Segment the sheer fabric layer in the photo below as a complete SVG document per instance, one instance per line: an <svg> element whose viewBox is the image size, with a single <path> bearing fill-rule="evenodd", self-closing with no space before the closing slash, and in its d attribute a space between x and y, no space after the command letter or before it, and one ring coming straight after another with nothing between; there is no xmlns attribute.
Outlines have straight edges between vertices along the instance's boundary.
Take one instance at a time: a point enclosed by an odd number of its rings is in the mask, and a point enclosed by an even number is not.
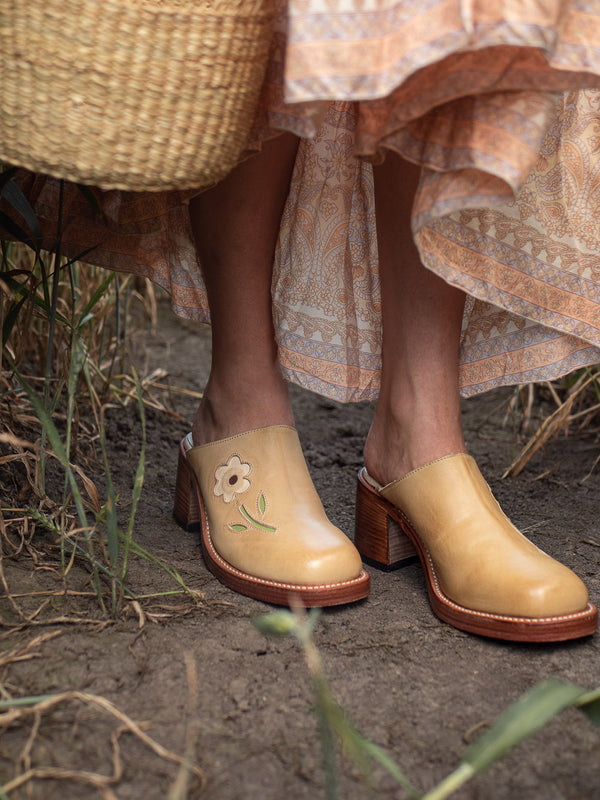
<svg viewBox="0 0 600 800"><path fill-rule="evenodd" d="M564 2L460 0L293 0L282 6L249 154L282 129L303 136L282 224L273 281L275 319L282 366L291 380L342 401L374 398L379 386L381 329L372 166L391 150L423 166L421 185L414 206L413 227L424 265L468 293L461 346L461 392L470 395L498 385L551 378L600 359L600 8L587 0ZM203 283L192 240L186 203L192 192L144 195L110 191L100 196L105 219L97 219L73 186L65 187L65 251L73 255L95 245L87 261L146 276L169 292L177 314L207 322L209 318ZM19 179L53 236L58 198L57 182L23 173Z"/></svg>

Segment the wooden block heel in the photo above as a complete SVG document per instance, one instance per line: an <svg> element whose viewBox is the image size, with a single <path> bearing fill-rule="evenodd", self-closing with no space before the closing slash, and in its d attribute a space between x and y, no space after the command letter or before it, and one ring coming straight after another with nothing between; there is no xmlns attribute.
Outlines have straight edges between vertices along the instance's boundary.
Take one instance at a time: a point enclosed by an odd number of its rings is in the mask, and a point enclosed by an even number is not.
<svg viewBox="0 0 600 800"><path fill-rule="evenodd" d="M183 449L183 443L179 449L173 514L178 524L187 530L199 530L201 526L201 519L199 505L193 483L193 477Z"/></svg>
<svg viewBox="0 0 600 800"><path fill-rule="evenodd" d="M400 565L404 562L417 556L415 548L396 520L388 515L380 500L368 485L362 469L358 477L356 503L355 530L354 543L363 558L378 565L390 568Z"/></svg>
<svg viewBox="0 0 600 800"><path fill-rule="evenodd" d="M528 642L558 642L590 635L597 629L597 608L588 601L586 587L571 571L535 547L512 524L502 512L472 458L463 452L443 457L418 468L380 489L373 485L363 469L358 477L355 545L363 556L386 565L416 552L423 568L429 598L433 611L440 619L461 630L498 639ZM410 539L411 547L405 548L406 538Z"/></svg>

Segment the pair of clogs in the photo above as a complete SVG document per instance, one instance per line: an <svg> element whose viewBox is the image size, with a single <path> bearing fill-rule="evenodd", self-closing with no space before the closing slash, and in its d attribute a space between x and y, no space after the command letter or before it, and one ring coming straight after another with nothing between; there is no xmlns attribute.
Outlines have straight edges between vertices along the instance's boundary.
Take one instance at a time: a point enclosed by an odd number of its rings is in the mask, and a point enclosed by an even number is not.
<svg viewBox="0 0 600 800"><path fill-rule="evenodd" d="M589 635L597 628L597 613L581 580L570 570L538 549L510 523L499 507L471 456L461 453L438 459L381 488L362 469L358 479L355 544L329 521L309 475L295 428L273 425L200 446L193 446L190 433L180 445L175 502L175 518L187 528L200 527L204 560L219 580L236 591L273 604L289 604L293 596L305 606L327 606L357 601L369 595L369 576L363 568L361 556L386 566L417 555L423 567L431 605L437 616L459 629L491 637L520 641L558 641Z"/></svg>

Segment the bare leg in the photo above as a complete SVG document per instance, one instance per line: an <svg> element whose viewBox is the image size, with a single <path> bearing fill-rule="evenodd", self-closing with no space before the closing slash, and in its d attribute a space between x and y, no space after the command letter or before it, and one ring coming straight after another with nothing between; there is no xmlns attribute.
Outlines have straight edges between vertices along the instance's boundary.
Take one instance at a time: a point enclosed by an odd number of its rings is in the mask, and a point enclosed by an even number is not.
<svg viewBox="0 0 600 800"><path fill-rule="evenodd" d="M274 424L294 424L286 385L279 368L272 320L271 297L272 264L282 211L288 191L298 140L290 134L283 134L265 144L262 152L242 163L219 185L195 198L190 204L191 222L203 268L212 321L212 357L210 377L192 429L195 444L202 444L256 428Z"/></svg>
<svg viewBox="0 0 600 800"><path fill-rule="evenodd" d="M376 170L375 181L383 307L383 362L382 385L374 419L365 447L365 464L370 475L384 487L379 495L361 475L355 540L361 553L390 562L400 555L401 536L388 523L392 518L409 532L424 566L433 610L442 619L463 630L500 638L528 641L551 641L588 635L595 630L597 611L588 605L586 586L569 570L534 547L503 515L473 461L463 456L431 462L454 453L464 453L458 390L458 352L464 295L421 266L409 229L410 209L416 186L417 170L394 156ZM406 474L427 464L426 469Z"/></svg>
<svg viewBox="0 0 600 800"><path fill-rule="evenodd" d="M365 445L365 464L372 477L385 484L438 457L465 450L461 424L458 385L458 351L464 300L463 292L450 286L422 265L410 230L410 213L419 175L418 168L389 153L384 164L375 168L375 181L378 241L383 307L383 361L382 384L373 423Z"/></svg>
<svg viewBox="0 0 600 800"><path fill-rule="evenodd" d="M295 137L285 134L267 144L262 154L242 163L224 182L194 200L190 207L191 220L203 269L211 312L213 337L211 374L192 427L193 448L187 436L180 447L174 509L177 520L186 527L201 523L204 560L219 580L234 590L266 602L287 605L293 595L302 606L323 606L351 602L365 597L369 590L369 576L362 568L360 554L344 533L329 523L307 469L296 432L284 426L294 423L286 385L280 371L273 328L271 290L273 257L297 145Z"/></svg>

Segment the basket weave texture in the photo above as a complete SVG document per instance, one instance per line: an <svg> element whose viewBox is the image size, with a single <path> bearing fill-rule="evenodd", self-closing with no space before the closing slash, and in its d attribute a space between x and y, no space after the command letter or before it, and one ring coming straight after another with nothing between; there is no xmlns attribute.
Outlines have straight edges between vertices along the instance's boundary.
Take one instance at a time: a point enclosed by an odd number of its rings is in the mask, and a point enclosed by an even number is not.
<svg viewBox="0 0 600 800"><path fill-rule="evenodd" d="M235 165L246 144L266 67L274 13L273 0L0 0L0 161L59 177L108 189L157 190L205 186L220 180Z"/></svg>

